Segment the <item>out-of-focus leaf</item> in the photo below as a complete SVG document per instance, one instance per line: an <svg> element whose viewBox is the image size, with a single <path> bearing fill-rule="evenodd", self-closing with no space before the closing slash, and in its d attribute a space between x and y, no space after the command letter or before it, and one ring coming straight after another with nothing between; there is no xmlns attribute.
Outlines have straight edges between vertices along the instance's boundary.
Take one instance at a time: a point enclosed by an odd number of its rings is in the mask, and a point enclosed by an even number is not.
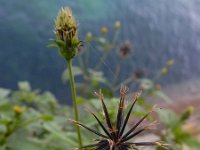
<svg viewBox="0 0 200 150"><path fill-rule="evenodd" d="M11 110L12 106L8 104L3 104L1 105L0 106L0 111L7 111Z"/></svg>
<svg viewBox="0 0 200 150"><path fill-rule="evenodd" d="M21 130L17 130L14 134L12 134L7 143L6 146L10 148L8 149L19 150L43 150L44 148L42 143L37 143L33 141L31 141L31 138L27 138L28 134L24 129L19 129Z"/></svg>
<svg viewBox="0 0 200 150"><path fill-rule="evenodd" d="M168 127L173 128L179 125L179 119L176 114L172 111L168 110L165 109L165 110L162 109L158 111L158 114L161 122L168 126Z"/></svg>
<svg viewBox="0 0 200 150"><path fill-rule="evenodd" d="M76 76L82 75L82 71L80 67L75 66L74 65L72 69L73 71L73 75ZM68 79L69 81L69 76L68 69L66 69L62 74L62 77L61 77L64 84Z"/></svg>
<svg viewBox="0 0 200 150"><path fill-rule="evenodd" d="M191 147L198 148L200 148L200 141L196 139L191 136L186 137L188 138L183 139L183 142L187 145Z"/></svg>
<svg viewBox="0 0 200 150"><path fill-rule="evenodd" d="M105 38L101 37L96 40L101 44L106 44L106 40L107 41Z"/></svg>
<svg viewBox="0 0 200 150"><path fill-rule="evenodd" d="M77 96L76 99L78 105L80 105L86 102L86 99L82 98L84 97Z"/></svg>
<svg viewBox="0 0 200 150"><path fill-rule="evenodd" d="M18 86L20 90L25 91L31 91L31 87L29 83L30 82L24 81L22 81L18 83Z"/></svg>
<svg viewBox="0 0 200 150"><path fill-rule="evenodd" d="M0 88L0 99L6 98L9 94L10 94L11 90L3 88Z"/></svg>
<svg viewBox="0 0 200 150"><path fill-rule="evenodd" d="M110 89L102 88L101 89L102 93L104 93L104 96L109 98L110 96L110 98L113 97L113 94L111 90Z"/></svg>
<svg viewBox="0 0 200 150"><path fill-rule="evenodd" d="M106 83L106 80L103 74L104 73L100 71L96 71L92 69L89 69L90 75L91 75L91 79L93 82L97 82L97 83L101 82L102 83Z"/></svg>
<svg viewBox="0 0 200 150"><path fill-rule="evenodd" d="M45 121L52 121L54 117L51 115L45 114L41 116L41 119Z"/></svg>
<svg viewBox="0 0 200 150"><path fill-rule="evenodd" d="M70 144L70 145L74 145L75 147L76 143L75 141L71 139L66 137L65 133L62 132L64 131L62 131L60 126L57 126L59 125L53 122L51 123L45 123L43 124L44 128L50 132L58 138Z"/></svg>
<svg viewBox="0 0 200 150"><path fill-rule="evenodd" d="M152 89L154 85L154 84L151 80L147 79L141 79L140 81L140 85L142 89L147 90Z"/></svg>
<svg viewBox="0 0 200 150"><path fill-rule="evenodd" d="M155 90L153 93L154 95L160 97L161 98L167 102L172 102L172 101L166 94L159 90Z"/></svg>
<svg viewBox="0 0 200 150"><path fill-rule="evenodd" d="M166 74L167 74L168 70L168 69L169 68L165 67L161 69L160 72L160 76L162 76Z"/></svg>

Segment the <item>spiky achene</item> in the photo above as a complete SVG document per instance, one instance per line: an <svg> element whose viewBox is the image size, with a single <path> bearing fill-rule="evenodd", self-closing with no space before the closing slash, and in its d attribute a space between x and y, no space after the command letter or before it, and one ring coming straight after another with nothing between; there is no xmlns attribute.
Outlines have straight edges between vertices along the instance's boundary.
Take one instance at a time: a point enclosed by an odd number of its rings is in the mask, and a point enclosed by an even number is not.
<svg viewBox="0 0 200 150"><path fill-rule="evenodd" d="M120 100L119 104L117 117L115 126L112 125L111 120L109 116L107 108L104 102L104 98L102 93L101 92L97 93L94 93L100 98L103 109L103 112L105 116L105 119L107 126L106 128L104 125L94 113L92 113L92 114L98 123L99 125L103 130L105 134L102 134L90 128L79 122L74 121L75 124L80 126L88 130L101 137L101 139L98 139L96 143L94 144L87 145L79 148L80 149L84 149L105 150L122 150L137 149L138 146L153 146L157 145L161 146L163 145L159 142L129 142L129 140L135 137L146 130L150 129L152 127L151 126L155 125L155 122L152 123L143 128L136 130L138 127L153 111L151 111L148 113L143 117L133 126L132 126L128 132L124 133L127 124L134 105L138 99L139 95L140 97L140 93L139 93L135 96L126 116L124 116L125 101L125 97L128 91L128 87L121 87L120 92Z"/></svg>

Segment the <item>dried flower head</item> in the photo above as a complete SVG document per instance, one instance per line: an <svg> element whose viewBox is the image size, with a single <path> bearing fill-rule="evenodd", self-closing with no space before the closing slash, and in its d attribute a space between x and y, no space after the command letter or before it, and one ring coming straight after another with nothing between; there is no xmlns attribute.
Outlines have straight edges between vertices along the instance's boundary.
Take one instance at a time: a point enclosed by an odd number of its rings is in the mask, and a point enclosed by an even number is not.
<svg viewBox="0 0 200 150"><path fill-rule="evenodd" d="M60 51L61 55L67 59L70 59L74 57L77 51L80 47L81 45L81 41L79 41L78 36L78 26L76 21L74 17L70 8L66 7L62 8L61 8L55 20L55 31L54 31L56 38L57 39L52 41L55 42L60 49Z"/></svg>
<svg viewBox="0 0 200 150"><path fill-rule="evenodd" d="M128 140L130 140L138 135L143 132L150 129L154 124L155 126L155 122L152 123L143 128L138 129L139 125L153 112L153 110L148 113L143 117L133 126L125 133L125 129L127 125L130 115L135 104L140 94L140 93L137 94L132 103L126 116L124 115L125 101L125 97L128 91L127 87L122 87L120 90L120 100L119 104L117 117L115 126L112 124L108 112L107 108L104 102L104 98L102 93L100 92L95 94L100 98L102 106L105 117L105 122L106 120L107 127L104 126L104 125L97 116L93 113L92 114L98 123L101 128L103 129L104 133L104 134L98 132L90 128L79 122L73 121L75 124L80 126L88 130L101 137L101 139L98 139L96 143L80 147L80 149L85 149L92 148L95 150L120 150L137 149L138 146L153 146L157 145L161 146L163 145L159 142L133 142Z"/></svg>
<svg viewBox="0 0 200 150"><path fill-rule="evenodd" d="M119 54L121 58L126 58L129 54L130 56L132 46L130 42L129 41L126 41L120 46L119 50Z"/></svg>
<svg viewBox="0 0 200 150"><path fill-rule="evenodd" d="M135 70L133 74L135 80L136 79L140 79L144 77L145 77L146 73L145 70L144 70L140 68L139 68Z"/></svg>

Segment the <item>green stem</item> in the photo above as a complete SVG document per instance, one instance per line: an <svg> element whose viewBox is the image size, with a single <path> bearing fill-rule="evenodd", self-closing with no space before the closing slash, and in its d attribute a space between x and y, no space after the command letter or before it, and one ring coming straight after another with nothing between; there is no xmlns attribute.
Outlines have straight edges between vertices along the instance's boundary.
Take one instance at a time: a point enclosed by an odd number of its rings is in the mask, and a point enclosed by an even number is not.
<svg viewBox="0 0 200 150"><path fill-rule="evenodd" d="M71 60L67 60L68 69L69 71L70 83L72 95L72 97L74 109L75 120L78 121L79 121L78 106L77 107L76 94L75 83L73 74L72 69L72 62ZM78 126L76 126L76 130L78 138L79 145L81 148L82 144L82 140L81 138L80 127Z"/></svg>

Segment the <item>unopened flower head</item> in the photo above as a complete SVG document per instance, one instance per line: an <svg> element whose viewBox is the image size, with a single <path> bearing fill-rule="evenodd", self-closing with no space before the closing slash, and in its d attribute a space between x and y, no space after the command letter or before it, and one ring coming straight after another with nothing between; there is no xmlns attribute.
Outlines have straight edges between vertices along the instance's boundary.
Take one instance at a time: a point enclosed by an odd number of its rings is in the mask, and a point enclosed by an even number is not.
<svg viewBox="0 0 200 150"><path fill-rule="evenodd" d="M62 7L58 14L55 21L55 34L57 39L64 41L68 40L68 41L72 40L73 37L77 37L77 24L75 19L70 8L66 7L63 8Z"/></svg>
<svg viewBox="0 0 200 150"><path fill-rule="evenodd" d="M68 60L72 59L75 56L79 49L81 45L81 43L78 38L78 26L76 21L74 17L70 8L66 7L62 8L61 8L55 20L55 31L56 39L54 42L56 43L60 50L60 54Z"/></svg>
<svg viewBox="0 0 200 150"><path fill-rule="evenodd" d="M105 27L102 27L101 29L101 33L106 34L108 31L109 30Z"/></svg>
<svg viewBox="0 0 200 150"><path fill-rule="evenodd" d="M115 29L118 30L121 28L121 22L120 21L116 21L114 25Z"/></svg>
<svg viewBox="0 0 200 150"><path fill-rule="evenodd" d="M13 109L15 113L19 113L19 114L23 112L25 110L23 108L17 105L13 106Z"/></svg>

